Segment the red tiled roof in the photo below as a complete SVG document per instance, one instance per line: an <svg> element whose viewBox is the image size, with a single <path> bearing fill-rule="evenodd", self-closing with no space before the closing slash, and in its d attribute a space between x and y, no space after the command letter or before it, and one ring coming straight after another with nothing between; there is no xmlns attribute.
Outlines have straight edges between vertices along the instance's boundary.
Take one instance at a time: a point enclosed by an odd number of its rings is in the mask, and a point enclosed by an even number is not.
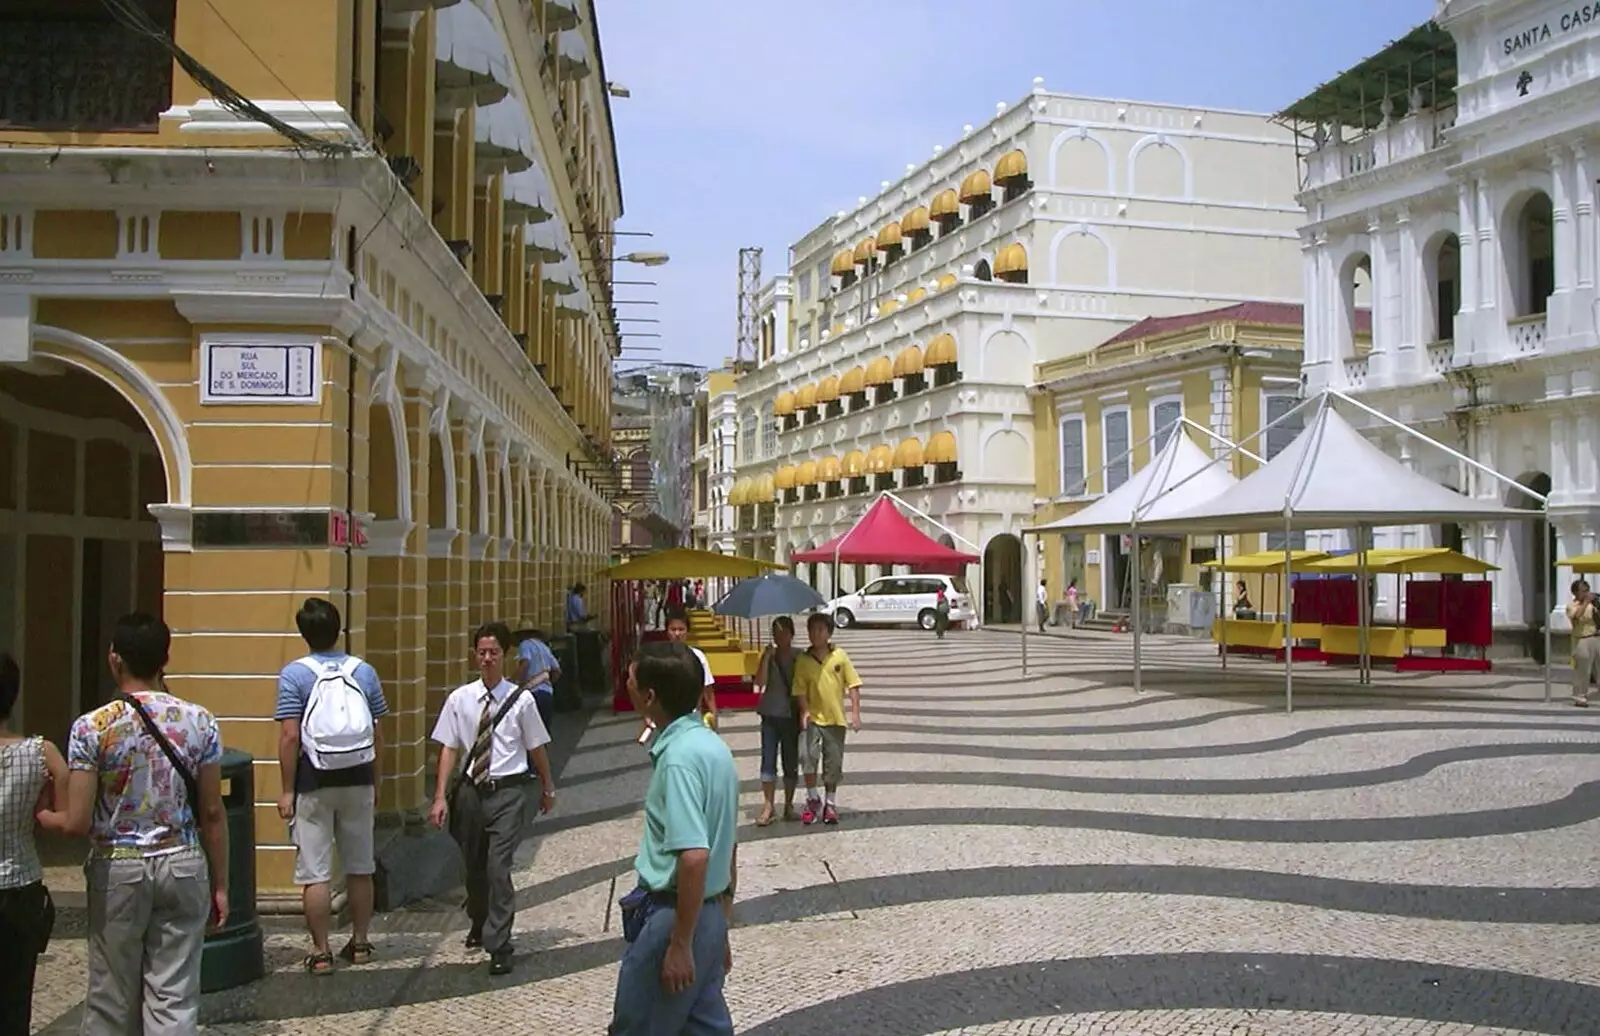
<svg viewBox="0 0 1600 1036"><path fill-rule="evenodd" d="M1303 305L1263 302L1244 302L1216 309L1164 317L1147 317L1100 344L1107 345L1136 339L1168 334L1225 321L1237 323L1292 327L1304 327L1304 309ZM1357 311L1357 332L1371 333L1370 310L1362 309Z"/></svg>

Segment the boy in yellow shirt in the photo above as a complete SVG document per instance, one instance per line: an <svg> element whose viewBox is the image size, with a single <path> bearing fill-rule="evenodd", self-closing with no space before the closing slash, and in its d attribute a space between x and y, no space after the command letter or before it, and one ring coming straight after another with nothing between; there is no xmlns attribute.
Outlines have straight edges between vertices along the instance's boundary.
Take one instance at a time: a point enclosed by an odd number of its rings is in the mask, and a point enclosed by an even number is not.
<svg viewBox="0 0 1600 1036"><path fill-rule="evenodd" d="M820 816L825 824L838 825L837 788L842 776L842 762L847 729L860 730L860 678L847 654L830 643L834 625L830 615L812 614L806 623L810 648L795 661L792 690L799 706L799 716L806 752L802 769L808 797L801 819L807 826L815 823ZM816 786L819 763L827 801L818 799ZM846 695L849 702L848 721L845 708Z"/></svg>

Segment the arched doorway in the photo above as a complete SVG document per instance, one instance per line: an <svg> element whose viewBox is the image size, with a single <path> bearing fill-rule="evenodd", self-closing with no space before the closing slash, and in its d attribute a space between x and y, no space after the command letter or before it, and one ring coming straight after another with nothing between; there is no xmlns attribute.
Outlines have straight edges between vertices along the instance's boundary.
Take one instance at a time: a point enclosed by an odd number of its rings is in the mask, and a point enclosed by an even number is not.
<svg viewBox="0 0 1600 1036"><path fill-rule="evenodd" d="M74 717L105 702L113 688L104 661L115 619L132 610L163 613L164 565L161 529L149 507L169 502L166 474L159 447L140 413L108 382L77 368L45 359L24 369L0 365L0 649L16 656L23 667L25 690L15 722L24 730L62 741Z"/></svg>
<svg viewBox="0 0 1600 1036"><path fill-rule="evenodd" d="M984 616L986 621L998 623L1015 623L1021 621L1022 607L1026 589L1023 585L1021 543L1014 534L1006 533L993 537L984 549Z"/></svg>
<svg viewBox="0 0 1600 1036"><path fill-rule="evenodd" d="M1520 614L1506 616L1509 621L1523 625L1530 631L1540 629L1548 619L1547 611L1551 599L1549 592L1555 577L1557 550L1557 534L1546 522L1529 520L1509 524L1509 534L1513 539L1512 559L1516 584L1520 589L1520 601L1512 600L1520 609ZM1543 472L1529 472L1520 476L1516 481L1533 492L1548 497L1552 484L1551 476ZM1537 500L1515 489L1507 489L1505 505L1517 509L1537 510L1541 507ZM1540 535L1547 537L1542 555L1540 549Z"/></svg>

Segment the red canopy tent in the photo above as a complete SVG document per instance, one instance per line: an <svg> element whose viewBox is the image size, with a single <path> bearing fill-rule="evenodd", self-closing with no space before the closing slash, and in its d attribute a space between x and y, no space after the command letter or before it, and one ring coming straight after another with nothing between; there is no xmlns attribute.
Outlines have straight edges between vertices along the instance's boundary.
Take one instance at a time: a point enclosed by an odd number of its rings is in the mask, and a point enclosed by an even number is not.
<svg viewBox="0 0 1600 1036"><path fill-rule="evenodd" d="M980 558L945 545L921 532L896 506L888 495L879 498L849 530L811 550L794 553L791 563L910 565L926 572L959 573L963 565L978 563Z"/></svg>

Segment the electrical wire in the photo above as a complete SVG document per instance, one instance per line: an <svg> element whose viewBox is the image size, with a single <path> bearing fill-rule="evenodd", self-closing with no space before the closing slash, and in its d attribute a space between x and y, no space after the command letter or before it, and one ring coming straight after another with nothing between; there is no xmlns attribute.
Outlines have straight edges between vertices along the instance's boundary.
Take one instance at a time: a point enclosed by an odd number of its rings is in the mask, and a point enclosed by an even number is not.
<svg viewBox="0 0 1600 1036"><path fill-rule="evenodd" d="M166 51L195 82L205 90L225 109L246 120L264 124L301 150L315 153L325 157L343 157L357 153L357 147L346 143L326 140L298 129L282 121L249 100L175 43L173 39L136 0L101 0L102 5L118 23L130 31L151 41Z"/></svg>

